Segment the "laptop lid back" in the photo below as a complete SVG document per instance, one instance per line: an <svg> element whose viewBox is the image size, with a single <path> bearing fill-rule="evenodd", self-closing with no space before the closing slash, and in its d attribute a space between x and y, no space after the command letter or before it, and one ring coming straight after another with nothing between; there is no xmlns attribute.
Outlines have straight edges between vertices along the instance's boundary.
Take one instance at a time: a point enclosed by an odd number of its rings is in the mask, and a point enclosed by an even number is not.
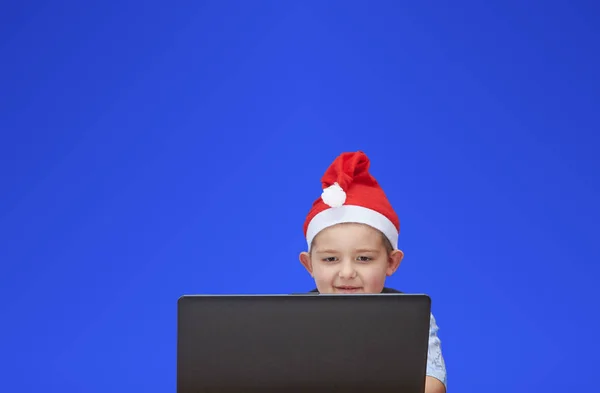
<svg viewBox="0 0 600 393"><path fill-rule="evenodd" d="M420 393L424 391L430 316L430 298L425 295L391 294L363 295L197 295L180 297L178 304L177 393L208 392L317 392L333 391L356 392L362 391Z"/></svg>

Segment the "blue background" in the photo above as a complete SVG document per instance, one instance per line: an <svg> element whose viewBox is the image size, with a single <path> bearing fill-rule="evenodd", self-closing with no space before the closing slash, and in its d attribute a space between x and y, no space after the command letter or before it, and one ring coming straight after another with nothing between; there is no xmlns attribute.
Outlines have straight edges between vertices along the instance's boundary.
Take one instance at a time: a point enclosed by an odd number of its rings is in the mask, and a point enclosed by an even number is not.
<svg viewBox="0 0 600 393"><path fill-rule="evenodd" d="M213 1L175 2L14 2L4 4L0 13L0 263L0 360L2 392L173 392L175 388L176 300L185 293L291 293L314 288L296 256L306 248L301 226L313 200L320 195L320 177L339 152L363 149L371 158L373 170L402 219L400 245L407 255L398 273L387 284L405 291L430 293L448 368L450 392L561 392L597 390L598 262L599 183L599 51L598 6L592 2L542 1L462 2L338 1Z"/></svg>

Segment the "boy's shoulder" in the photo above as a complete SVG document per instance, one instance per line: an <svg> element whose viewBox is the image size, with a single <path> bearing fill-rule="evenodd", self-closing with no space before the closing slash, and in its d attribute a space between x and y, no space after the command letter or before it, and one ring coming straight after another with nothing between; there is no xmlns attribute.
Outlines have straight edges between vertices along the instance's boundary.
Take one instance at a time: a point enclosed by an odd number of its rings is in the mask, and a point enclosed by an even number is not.
<svg viewBox="0 0 600 393"><path fill-rule="evenodd" d="M382 293L402 293L401 291L391 288L384 287L382 291Z"/></svg>
<svg viewBox="0 0 600 393"><path fill-rule="evenodd" d="M402 293L401 291L391 288L384 287L381 293ZM314 289L308 292L310 293L317 293L318 291L318 289Z"/></svg>

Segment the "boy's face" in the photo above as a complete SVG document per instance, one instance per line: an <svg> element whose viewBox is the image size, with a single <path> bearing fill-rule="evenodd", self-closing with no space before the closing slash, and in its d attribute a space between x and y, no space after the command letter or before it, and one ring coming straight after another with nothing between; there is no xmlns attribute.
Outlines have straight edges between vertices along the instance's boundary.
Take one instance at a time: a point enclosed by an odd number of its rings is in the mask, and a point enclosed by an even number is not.
<svg viewBox="0 0 600 393"><path fill-rule="evenodd" d="M369 226L361 224L340 224L328 228L320 232L314 240L310 253L304 252L300 254L300 261L315 280L319 293L380 293L383 289L386 277L392 275L398 267L403 257L403 253L399 250L391 250L386 244L381 232Z"/></svg>

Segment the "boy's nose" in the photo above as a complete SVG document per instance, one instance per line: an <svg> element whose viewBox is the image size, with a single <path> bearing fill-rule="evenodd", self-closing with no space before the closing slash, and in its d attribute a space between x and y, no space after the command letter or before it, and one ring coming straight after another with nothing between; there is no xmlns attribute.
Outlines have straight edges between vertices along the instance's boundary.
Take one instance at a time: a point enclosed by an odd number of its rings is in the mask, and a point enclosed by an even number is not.
<svg viewBox="0 0 600 393"><path fill-rule="evenodd" d="M353 278L355 278L356 274L356 270L354 268L353 264L348 262L344 262L341 267L339 274L340 278L348 279Z"/></svg>

